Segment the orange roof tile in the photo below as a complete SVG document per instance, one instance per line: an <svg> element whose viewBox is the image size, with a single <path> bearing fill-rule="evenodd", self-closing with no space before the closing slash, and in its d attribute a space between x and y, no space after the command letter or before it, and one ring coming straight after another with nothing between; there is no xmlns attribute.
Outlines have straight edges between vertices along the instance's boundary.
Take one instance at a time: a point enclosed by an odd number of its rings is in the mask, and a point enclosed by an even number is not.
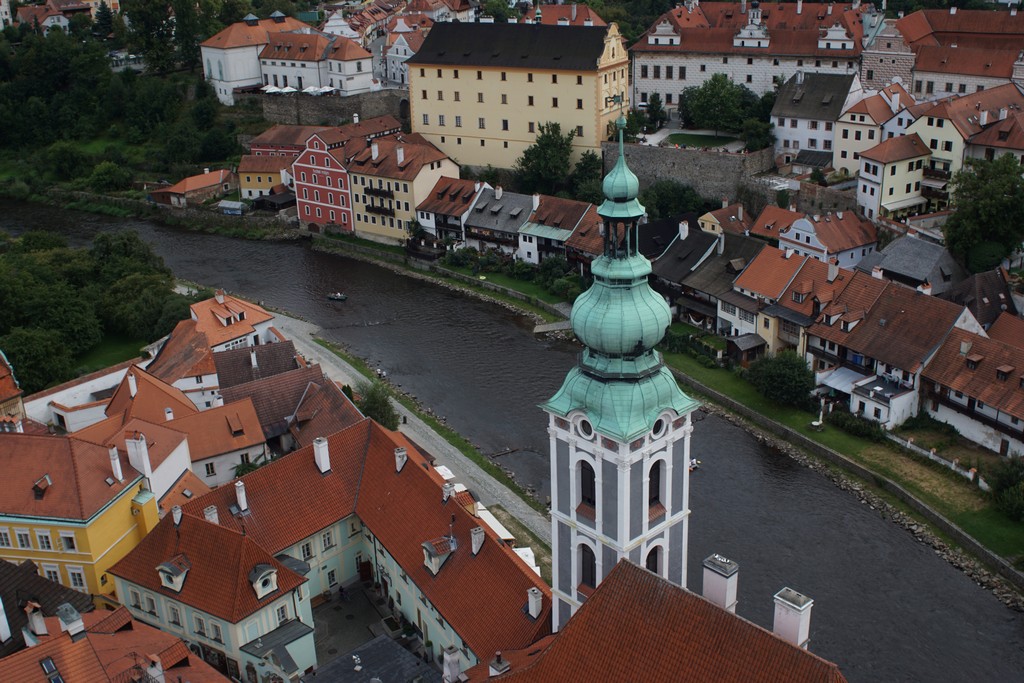
<svg viewBox="0 0 1024 683"><path fill-rule="evenodd" d="M1001 49L1019 47L1024 30L1024 15L1011 16L1006 12L983 10L961 10L954 14L945 9L916 11L898 20L896 27L910 46L915 49L923 45L949 45L955 43L961 46Z"/></svg>
<svg viewBox="0 0 1024 683"><path fill-rule="evenodd" d="M333 42L329 36L318 32L308 33L271 32L267 33L267 43L262 49L259 56L261 60L267 59L317 62L325 60Z"/></svg>
<svg viewBox="0 0 1024 683"><path fill-rule="evenodd" d="M2 350L0 350L0 404L23 394L17 381L14 372Z"/></svg>
<svg viewBox="0 0 1024 683"><path fill-rule="evenodd" d="M592 681L714 681L718 683L745 683L749 681L785 681L789 683L842 683L846 680L836 665L786 641L764 629L624 559L617 564L561 632L521 652L501 653L511 663L508 675L489 677L487 664L495 653L481 657L482 663L466 672L471 681L554 683L584 683Z"/></svg>
<svg viewBox="0 0 1024 683"><path fill-rule="evenodd" d="M735 286L743 289L765 298L777 300L792 280L804 262L808 257L791 254L787 257L787 251L773 247L769 245L762 249L735 281Z"/></svg>
<svg viewBox="0 0 1024 683"><path fill-rule="evenodd" d="M999 110L1005 108L1011 111L1020 111L1024 105L1024 95L1014 83L1009 83L971 94L939 101L932 107L921 111L917 118L924 116L946 119L953 124L965 140L982 131L980 120L982 111L987 112L989 123L999 119Z"/></svg>
<svg viewBox="0 0 1024 683"><path fill-rule="evenodd" d="M997 121L989 126L983 131L973 136L970 140L971 145L1017 150L1024 150L1024 112L1018 111L1008 112L1007 118Z"/></svg>
<svg viewBox="0 0 1024 683"><path fill-rule="evenodd" d="M1020 378L1024 375L1024 349L1020 348L1019 338L1016 345L985 337L959 329L953 329L923 373L926 381L939 383L952 390L961 392L999 411L1024 420L1024 389ZM974 368L970 367L967 362L968 355L974 359Z"/></svg>
<svg viewBox="0 0 1024 683"><path fill-rule="evenodd" d="M48 679L41 667L40 662L47 658L51 659L64 681L91 681L102 682L110 679L87 637L74 642L66 634L62 634L57 624L55 637L44 638L38 645L0 659L0 679L9 681L45 683Z"/></svg>
<svg viewBox="0 0 1024 683"><path fill-rule="evenodd" d="M213 374L215 370L212 351L206 335L199 331L195 320L183 320L178 323L153 360L146 369L151 375L169 384L187 377L209 374Z"/></svg>
<svg viewBox="0 0 1024 683"><path fill-rule="evenodd" d="M587 5L574 3L561 5L553 4L546 4L541 7L541 23L545 25L559 25L560 20L574 26L585 26L588 19L592 22L591 26L606 26L607 24L596 12ZM523 15L519 23L531 24L536 23L537 12L532 9Z"/></svg>
<svg viewBox="0 0 1024 683"><path fill-rule="evenodd" d="M432 27L434 21L426 14L416 11L412 11L415 0L407 6L407 12L403 14L391 18L386 25L386 31L389 35L389 38L394 36L400 20L409 28L413 29L412 33L422 33ZM397 32L408 36L408 31Z"/></svg>
<svg viewBox="0 0 1024 683"><path fill-rule="evenodd" d="M193 462L247 448L264 443L265 439L251 399L244 399L174 419L168 424L175 429L186 434L188 438L190 455Z"/></svg>
<svg viewBox="0 0 1024 683"><path fill-rule="evenodd" d="M350 61L371 58L371 54L357 43L349 38L339 36L330 47L328 51L327 57L332 60L341 61Z"/></svg>
<svg viewBox="0 0 1024 683"><path fill-rule="evenodd" d="M987 331L990 338L1005 343L1019 347L1024 348L1024 320L1009 313L1003 312L996 320Z"/></svg>
<svg viewBox="0 0 1024 683"><path fill-rule="evenodd" d="M251 25L243 21L235 22L218 33L203 42L201 47L226 49L264 45L269 42L268 33L273 32L307 30L313 27L291 17L284 17L281 22L274 19L263 19Z"/></svg>
<svg viewBox="0 0 1024 683"><path fill-rule="evenodd" d="M178 389L158 379L137 365L130 368L111 397L105 412L108 417L121 415L124 423L135 417L156 424L165 422L165 408L171 408L175 416L179 417L198 412L196 406ZM136 389L134 397L131 388L132 378L134 378Z"/></svg>
<svg viewBox="0 0 1024 683"><path fill-rule="evenodd" d="M725 207L709 212L709 215L716 220L723 230L737 234L742 234L747 230L751 228L751 220L749 214L745 212L741 203L735 203Z"/></svg>
<svg viewBox="0 0 1024 683"><path fill-rule="evenodd" d="M831 304L824 307L815 324L808 328L808 333L830 341L845 345L850 333L842 330L841 321L846 320L863 320L864 313L871 308L882 295L889 283L888 281L874 277L861 271L855 271L846 284L834 298Z"/></svg>
<svg viewBox="0 0 1024 683"><path fill-rule="evenodd" d="M216 186L229 182L234 175L229 169L215 169L208 172L187 177L175 184L170 186L153 190L154 193L175 194L184 194Z"/></svg>
<svg viewBox="0 0 1024 683"><path fill-rule="evenodd" d="M469 209L469 207L477 193L476 181L472 180L451 178L442 176L436 183L426 198L416 207L416 211L424 211L449 216L460 215Z"/></svg>
<svg viewBox="0 0 1024 683"><path fill-rule="evenodd" d="M275 147L292 148L297 152L304 148L307 140L313 135L331 128L327 126L307 126L283 124L277 124L256 136L250 142L250 148Z"/></svg>
<svg viewBox="0 0 1024 683"><path fill-rule="evenodd" d="M350 158L346 165L349 172L372 176L410 180L415 179L425 165L447 159L447 155L418 134L395 134L374 139L367 147ZM399 150L402 150L403 160L398 162ZM376 159L373 154L373 149L377 149Z"/></svg>
<svg viewBox="0 0 1024 683"><path fill-rule="evenodd" d="M851 249L877 244L877 230L873 223L859 216L856 212L848 211L817 215L818 220L814 220L815 216L805 216L813 225L818 239L831 254L837 254ZM781 236L782 240L788 240L790 228L784 231Z"/></svg>
<svg viewBox="0 0 1024 683"><path fill-rule="evenodd" d="M915 104L914 98L898 83L892 83L882 89L874 95L861 99L843 113L849 113L864 114L870 117L874 123L881 124L887 121L901 111ZM893 112L890 100L894 95L898 96L897 105L897 112Z"/></svg>
<svg viewBox="0 0 1024 683"><path fill-rule="evenodd" d="M773 205L767 205L754 221L751 227L751 234L761 237L777 239L782 232L791 226L792 222L804 216L803 214Z"/></svg>
<svg viewBox="0 0 1024 683"><path fill-rule="evenodd" d="M931 151L917 133L912 133L887 139L875 146L861 153L861 157L884 164L931 155Z"/></svg>
<svg viewBox="0 0 1024 683"><path fill-rule="evenodd" d="M579 201L546 195L540 195L537 208L531 215L529 220L533 223L570 230L574 230L584 218L592 205L586 202Z"/></svg>
<svg viewBox="0 0 1024 683"><path fill-rule="evenodd" d="M208 494L212 489L195 474L190 470L186 470L158 502L161 513L167 513L175 506L184 506L192 499Z"/></svg>
<svg viewBox="0 0 1024 683"><path fill-rule="evenodd" d="M303 447L307 446L320 436L330 436L349 427L362 420L363 416L356 406L351 402L334 382L309 383L305 393L295 409L295 420L290 430L298 446Z"/></svg>
<svg viewBox="0 0 1024 683"><path fill-rule="evenodd" d="M598 214L596 206L591 206L580 221L573 233L566 242L567 249L595 257L600 256L603 252L604 239L600 232L600 224L602 220ZM621 224L618 229L620 239L626 234Z"/></svg>
<svg viewBox="0 0 1024 683"><path fill-rule="evenodd" d="M223 302L218 302L216 297L192 304L190 308L193 319L197 321L196 329L206 335L211 345L215 347L227 342L254 333L254 325L274 319L272 315L259 306L227 294L223 294Z"/></svg>
<svg viewBox="0 0 1024 683"><path fill-rule="evenodd" d="M172 516L167 516L127 555L108 570L112 574L154 592L189 605L232 623L236 623L307 581L284 566L251 538L225 526L208 522L200 516L183 515L179 527L175 527ZM185 555L191 566L179 593L162 586L156 567L180 554ZM278 590L259 600L247 575L258 564L268 564L277 571Z"/></svg>
<svg viewBox="0 0 1024 683"><path fill-rule="evenodd" d="M830 265L816 259L808 259L803 265L796 276L780 297L778 303L788 309L813 317L819 307L827 305L848 283L853 276L853 271L837 267L835 279L829 281ZM803 295L799 302L794 299L793 294Z"/></svg>
<svg viewBox="0 0 1024 683"><path fill-rule="evenodd" d="M1019 49L1000 49L980 47L974 48L969 47L938 45L922 45L917 48L914 69L915 75L923 72L948 74L967 75L1010 79L1013 74L1013 66L1019 54Z"/></svg>
<svg viewBox="0 0 1024 683"><path fill-rule="evenodd" d="M238 166L238 173L278 173L284 170L290 170L292 165L297 157L297 154L281 155L254 155L250 154L242 156Z"/></svg>
<svg viewBox="0 0 1024 683"><path fill-rule="evenodd" d="M4 472L4 495L0 497L0 514L81 520L87 520L127 489L133 488L141 475L132 467L123 453L120 458L124 480L108 485L105 480L113 477L109 449L71 436L47 436L3 432L0 437L0 471Z"/></svg>

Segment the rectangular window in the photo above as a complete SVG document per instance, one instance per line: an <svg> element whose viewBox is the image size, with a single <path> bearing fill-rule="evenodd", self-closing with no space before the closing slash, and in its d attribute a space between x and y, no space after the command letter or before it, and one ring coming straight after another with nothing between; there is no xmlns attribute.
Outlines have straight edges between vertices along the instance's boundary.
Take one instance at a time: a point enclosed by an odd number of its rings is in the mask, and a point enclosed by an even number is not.
<svg viewBox="0 0 1024 683"><path fill-rule="evenodd" d="M528 106L534 106L534 98L531 94L529 97L528 95Z"/></svg>
<svg viewBox="0 0 1024 683"><path fill-rule="evenodd" d="M332 569L327 572L327 577L328 585L331 587L335 586L338 583L336 575L336 570Z"/></svg>
<svg viewBox="0 0 1024 683"><path fill-rule="evenodd" d="M327 531L322 534L322 548L326 551L334 546L333 535L331 531Z"/></svg>
<svg viewBox="0 0 1024 683"><path fill-rule="evenodd" d="M502 120L502 130L504 131L508 131L509 129L509 122L507 119L503 119L505 120Z"/></svg>
<svg viewBox="0 0 1024 683"><path fill-rule="evenodd" d="M312 551L312 547L310 542L304 542L301 547L301 553L303 561L310 559L313 555Z"/></svg>
<svg viewBox="0 0 1024 683"><path fill-rule="evenodd" d="M578 137L582 137L583 135L583 127L581 126L577 126L576 129L576 136Z"/></svg>
<svg viewBox="0 0 1024 683"><path fill-rule="evenodd" d="M753 313L740 309L738 313L740 320L749 323L755 323L755 316Z"/></svg>
<svg viewBox="0 0 1024 683"><path fill-rule="evenodd" d="M50 535L48 531L36 531L36 534L39 550L52 550L53 548Z"/></svg>
<svg viewBox="0 0 1024 683"><path fill-rule="evenodd" d="M534 133L535 131L535 123L533 122L529 122L528 125L528 132L530 133Z"/></svg>
<svg viewBox="0 0 1024 683"><path fill-rule="evenodd" d="M670 65L665 67L665 78L668 79L672 79L673 77L673 66Z"/></svg>
<svg viewBox="0 0 1024 683"><path fill-rule="evenodd" d="M737 310L735 305L726 302L722 302L722 309L724 313L731 315L735 315Z"/></svg>
<svg viewBox="0 0 1024 683"><path fill-rule="evenodd" d="M5 529L0 529L0 547L5 548L11 548L11 538L8 531Z"/></svg>
<svg viewBox="0 0 1024 683"><path fill-rule="evenodd" d="M527 79L529 83L532 83L533 81L533 75L532 73L528 73L527 76L528 77Z"/></svg>
<svg viewBox="0 0 1024 683"><path fill-rule="evenodd" d="M222 633L221 627L216 622L210 622L210 636L212 640L219 642L223 642Z"/></svg>
<svg viewBox="0 0 1024 683"><path fill-rule="evenodd" d="M429 114L423 114L423 125L429 125Z"/></svg>
<svg viewBox="0 0 1024 683"><path fill-rule="evenodd" d="M16 535L18 543L18 548L29 549L32 547L31 542L31 538L28 530L18 529L20 530L16 530Z"/></svg>
<svg viewBox="0 0 1024 683"><path fill-rule="evenodd" d="M205 619L197 615L194 618L194 631L195 633L204 637L207 635L207 631Z"/></svg>
<svg viewBox="0 0 1024 683"><path fill-rule="evenodd" d="M478 128L481 129L485 129L485 119L481 117L481 118L478 119Z"/></svg>
<svg viewBox="0 0 1024 683"><path fill-rule="evenodd" d="M583 100L581 99L577 99L577 104L576 108L579 110L583 110Z"/></svg>
<svg viewBox="0 0 1024 683"><path fill-rule="evenodd" d="M462 117L456 114L455 119L455 127L461 127L462 125Z"/></svg>
<svg viewBox="0 0 1024 683"><path fill-rule="evenodd" d="M168 619L170 623L176 626L181 626L181 617L179 609L173 605L168 605Z"/></svg>
<svg viewBox="0 0 1024 683"><path fill-rule="evenodd" d="M428 96L427 97L427 92L426 90L422 90L421 93L421 99L426 100Z"/></svg>
<svg viewBox="0 0 1024 683"><path fill-rule="evenodd" d="M484 97L483 93L478 93L478 103L483 103L484 101Z"/></svg>
<svg viewBox="0 0 1024 683"><path fill-rule="evenodd" d="M558 106L558 99L557 97L553 97L552 100L552 108L557 108Z"/></svg>
<svg viewBox="0 0 1024 683"><path fill-rule="evenodd" d="M441 90L437 91L437 98L439 101L443 101L443 91L439 91Z"/></svg>
<svg viewBox="0 0 1024 683"><path fill-rule="evenodd" d="M130 602L130 606L141 609L141 595L135 590L133 589L129 591Z"/></svg>
<svg viewBox="0 0 1024 683"><path fill-rule="evenodd" d="M552 84L557 84L558 80L557 78L557 74L552 74Z"/></svg>
<svg viewBox="0 0 1024 683"><path fill-rule="evenodd" d="M150 595L146 595L145 598L146 611L151 614L156 615L156 603L154 598Z"/></svg>
<svg viewBox="0 0 1024 683"><path fill-rule="evenodd" d="M501 72L500 78L502 82L507 80L506 72Z"/></svg>
<svg viewBox="0 0 1024 683"><path fill-rule="evenodd" d="M454 95L454 101L459 102L461 101L460 92L455 90Z"/></svg>
<svg viewBox="0 0 1024 683"><path fill-rule="evenodd" d="M280 624L288 620L288 611L287 604L277 607L276 613L277 619L279 624Z"/></svg>
<svg viewBox="0 0 1024 683"><path fill-rule="evenodd" d="M82 592L86 592L86 583L83 570L79 567L68 567L67 569L71 588Z"/></svg>
<svg viewBox="0 0 1024 683"><path fill-rule="evenodd" d="M55 565L48 565L44 564L42 567L43 576L50 581L61 584L59 568Z"/></svg>
<svg viewBox="0 0 1024 683"><path fill-rule="evenodd" d="M656 79L660 79L661 75L661 70L659 65L655 65L654 67L653 65L653 78Z"/></svg>
<svg viewBox="0 0 1024 683"><path fill-rule="evenodd" d="M216 472L215 463L205 463L205 475L208 477L215 476Z"/></svg>
<svg viewBox="0 0 1024 683"><path fill-rule="evenodd" d="M506 105L507 103L507 94L502 94L501 97L501 104Z"/></svg>

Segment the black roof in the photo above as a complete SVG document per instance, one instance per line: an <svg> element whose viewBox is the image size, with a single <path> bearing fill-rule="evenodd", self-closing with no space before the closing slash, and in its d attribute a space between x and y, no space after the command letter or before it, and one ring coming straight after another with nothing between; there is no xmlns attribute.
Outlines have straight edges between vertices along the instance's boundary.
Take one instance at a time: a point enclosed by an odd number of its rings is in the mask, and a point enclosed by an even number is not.
<svg viewBox="0 0 1024 683"><path fill-rule="evenodd" d="M746 265L747 266L767 243L757 238L725 232L723 253L712 255L680 283L685 286L717 298L724 292L732 291L732 283ZM731 265L732 260L742 262L742 267L738 270Z"/></svg>
<svg viewBox="0 0 1024 683"><path fill-rule="evenodd" d="M836 121L842 112L843 106L854 81L855 75L812 73L805 73L801 75L795 74L780 87L771 113L771 117L789 117L829 121Z"/></svg>
<svg viewBox="0 0 1024 683"><path fill-rule="evenodd" d="M798 154L794 163L798 165L808 166L822 169L830 167L832 163L832 152L828 151L823 151L801 150Z"/></svg>
<svg viewBox="0 0 1024 683"><path fill-rule="evenodd" d="M700 229L695 218L690 223L689 233L685 240L676 239L669 247L662 257L653 264L653 271L656 276L669 282L678 283L684 278L707 256L709 252L714 253L713 247L719 238L714 233L706 232Z"/></svg>
<svg viewBox="0 0 1024 683"><path fill-rule="evenodd" d="M679 234L679 223L686 220L692 228L689 233L700 232L697 213L690 212L682 215L651 221L640 226L638 240L638 246L640 253L653 262L657 262L674 242Z"/></svg>
<svg viewBox="0 0 1024 683"><path fill-rule="evenodd" d="M1004 311L1016 315L1017 311L1008 285L1000 268L972 275L947 291L938 295L939 297L967 307L977 320L986 330Z"/></svg>
<svg viewBox="0 0 1024 683"><path fill-rule="evenodd" d="M12 636L6 643L0 644L0 657L4 657L25 648L25 642L21 635L22 628L27 626L28 620L23 608L26 599L38 603L44 616L54 616L58 606L64 603L69 603L80 613L91 612L95 607L89 595L55 583L39 575L37 566L27 559L19 565L0 559L0 596Z"/></svg>
<svg viewBox="0 0 1024 683"><path fill-rule="evenodd" d="M497 23L490 24L442 22L434 24L417 53L405 62L410 65L439 65L526 68L550 70L596 71L599 59L604 50L604 41L609 29L600 27Z"/></svg>

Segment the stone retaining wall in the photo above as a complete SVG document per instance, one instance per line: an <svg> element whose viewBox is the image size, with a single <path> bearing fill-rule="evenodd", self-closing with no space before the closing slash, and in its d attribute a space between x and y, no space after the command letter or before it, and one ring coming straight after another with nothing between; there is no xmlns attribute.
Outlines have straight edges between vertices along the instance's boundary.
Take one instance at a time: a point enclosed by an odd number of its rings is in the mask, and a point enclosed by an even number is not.
<svg viewBox="0 0 1024 683"><path fill-rule="evenodd" d="M238 95L235 100L255 102L262 107L264 119L273 123L299 125L339 125L345 121L351 121L354 114L359 114L363 120L374 117L388 115L394 116L404 123L408 123L409 111L409 97L407 89L386 89L344 97L334 96L311 96L298 94L286 96L257 94Z"/></svg>

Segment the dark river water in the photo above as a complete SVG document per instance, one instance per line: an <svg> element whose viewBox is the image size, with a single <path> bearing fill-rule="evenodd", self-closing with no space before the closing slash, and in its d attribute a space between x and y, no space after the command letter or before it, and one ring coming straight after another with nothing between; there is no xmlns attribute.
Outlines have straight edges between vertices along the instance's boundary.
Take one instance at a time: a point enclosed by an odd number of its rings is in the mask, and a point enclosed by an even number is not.
<svg viewBox="0 0 1024 683"><path fill-rule="evenodd" d="M838 664L850 681L1024 681L1024 615L1011 611L915 539L824 478L761 446L742 430L712 415L694 425L693 453L704 465L692 478L688 586L701 591L701 560L716 551L740 563L738 614L770 630L773 613L772 594L787 585L813 598L810 650ZM127 221L0 201L0 228L14 233L30 228L61 231L75 244L85 243L98 230L135 229L180 277L258 299L321 325L325 336L388 371L389 377L489 454L516 449L498 459L542 497L547 493L546 419L536 405L552 395L575 360L576 346L534 338L531 321L505 310L358 261L312 252L305 244L252 242L187 233L141 221ZM325 293L344 290L350 297L342 306L326 301Z"/></svg>

